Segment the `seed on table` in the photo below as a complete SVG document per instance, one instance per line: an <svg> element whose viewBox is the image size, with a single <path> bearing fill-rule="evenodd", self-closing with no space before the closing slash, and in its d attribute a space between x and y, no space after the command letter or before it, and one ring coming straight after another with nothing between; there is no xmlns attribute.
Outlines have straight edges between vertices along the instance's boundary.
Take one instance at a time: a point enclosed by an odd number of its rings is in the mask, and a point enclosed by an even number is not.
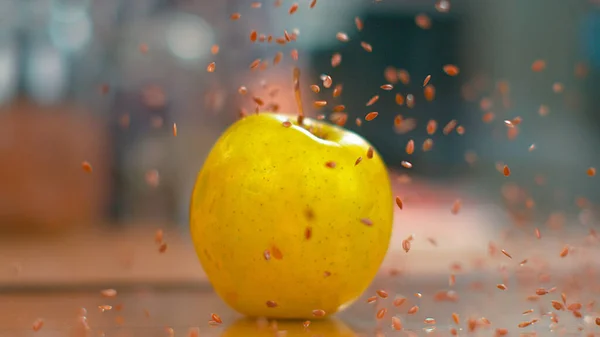
<svg viewBox="0 0 600 337"><path fill-rule="evenodd" d="M376 292L378 296L384 299L388 297L389 296L387 292L383 290L377 290Z"/></svg>
<svg viewBox="0 0 600 337"><path fill-rule="evenodd" d="M33 322L32 327L33 331L37 332L38 331L43 327L44 323L43 319L39 318Z"/></svg>
<svg viewBox="0 0 600 337"><path fill-rule="evenodd" d="M397 331L398 331L402 330L403 326L401 322L400 318L394 316L391 320L392 320L392 328Z"/></svg>
<svg viewBox="0 0 600 337"><path fill-rule="evenodd" d="M100 293L102 297L111 298L113 298L117 296L117 291L114 289L105 289L100 292Z"/></svg>

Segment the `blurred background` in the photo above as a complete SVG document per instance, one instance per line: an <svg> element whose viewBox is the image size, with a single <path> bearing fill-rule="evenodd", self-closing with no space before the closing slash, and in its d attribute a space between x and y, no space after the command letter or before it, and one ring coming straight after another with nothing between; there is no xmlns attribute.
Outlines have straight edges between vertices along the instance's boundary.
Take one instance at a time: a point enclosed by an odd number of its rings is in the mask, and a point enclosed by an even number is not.
<svg viewBox="0 0 600 337"><path fill-rule="evenodd" d="M309 1L298 1L298 11L290 16L291 0L0 0L0 192L0 308L10 312L0 322L14 328L30 325L38 310L50 317L57 302L75 307L96 301L86 291L118 287L131 289L133 304L140 289L207 289L206 281L188 236L188 202L197 172L220 133L244 113L253 113L258 104L251 97L261 97L266 103L262 108L297 113L292 88L292 66L302 69L301 89L308 116L331 116L333 106L343 104L348 115L346 127L366 137L380 151L389 166L395 194L404 198L405 211L397 210L392 248L382 270L403 270L405 287L422 281L446 284L450 264L484 258L492 242L512 248L520 256L557 253L568 238L578 237L578 263L542 264L567 276L588 269L595 252L582 241L596 225L594 216L599 194L594 179L585 172L599 163L600 98L596 91L600 82L600 2L591 0L319 0L312 10ZM524 244L537 228L550 228L545 243L535 246ZM405 254L399 243L411 233L417 238L410 256ZM82 299L63 302L51 296L75 290ZM164 301L191 299L175 294L147 305L156 307ZM377 120L368 124L363 118L369 111L380 111ZM153 237L161 230L168 248L160 248ZM451 77L442 69L454 64L461 72ZM332 99L331 90L343 84L343 95ZM322 76L332 76L332 89L324 89ZM312 108L315 100L331 101L326 108ZM438 127L434 135L425 132L432 119ZM409 156L405 149L410 139L415 143L415 152ZM319 95L310 91L310 84L322 86ZM340 31L348 35L348 43L335 37ZM502 174L503 164L511 168L510 178ZM71 311L56 319L56 330ZM365 106L376 94L381 98L372 106ZM393 91L379 89L383 84L394 84ZM424 141L434 145L429 151L422 151ZM404 160L413 164L411 170L401 166ZM257 31L257 42L251 42L251 31ZM178 320L184 326L195 317ZM293 36L289 41L283 38L285 31ZM365 28L357 30L357 17ZM347 315L363 315L359 309ZM248 95L237 93L246 86Z"/></svg>

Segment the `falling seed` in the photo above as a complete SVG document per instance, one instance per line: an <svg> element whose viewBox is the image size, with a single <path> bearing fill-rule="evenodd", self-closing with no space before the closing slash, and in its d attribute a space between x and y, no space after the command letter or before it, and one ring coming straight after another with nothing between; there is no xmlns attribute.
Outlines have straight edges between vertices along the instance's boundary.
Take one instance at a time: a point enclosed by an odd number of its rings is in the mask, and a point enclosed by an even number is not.
<svg viewBox="0 0 600 337"><path fill-rule="evenodd" d="M395 100L396 104L401 105L405 104L404 103L404 98L401 94L397 93L395 96Z"/></svg>
<svg viewBox="0 0 600 337"><path fill-rule="evenodd" d="M462 206L462 201L460 199L456 199L458 200L455 200L451 209L451 213L455 215L458 214Z"/></svg>
<svg viewBox="0 0 600 337"><path fill-rule="evenodd" d="M207 72L211 73L215 71L216 66L215 62L211 62L207 67Z"/></svg>
<svg viewBox="0 0 600 337"><path fill-rule="evenodd" d="M255 42L257 39L258 35L257 31L253 30L250 34L250 38L251 42Z"/></svg>
<svg viewBox="0 0 600 337"><path fill-rule="evenodd" d="M299 57L299 54L297 49L293 49L290 51L290 55L294 61L298 61Z"/></svg>
<svg viewBox="0 0 600 337"><path fill-rule="evenodd" d="M433 318L425 318L424 320L424 324L436 324L436 320Z"/></svg>
<svg viewBox="0 0 600 337"><path fill-rule="evenodd" d="M436 94L435 88L433 85L429 84L430 85L425 86L424 91L424 96L426 100L431 102L432 101L435 99L435 92Z"/></svg>
<svg viewBox="0 0 600 337"><path fill-rule="evenodd" d="M262 7L262 4L259 2L254 2L252 3L251 4L251 8L257 9Z"/></svg>
<svg viewBox="0 0 600 337"><path fill-rule="evenodd" d="M411 245L410 241L405 239L405 240L402 241L402 248L407 254L410 251Z"/></svg>
<svg viewBox="0 0 600 337"><path fill-rule="evenodd" d="M255 59L250 65L250 69L254 69L258 67L262 61L260 58L259 59Z"/></svg>
<svg viewBox="0 0 600 337"><path fill-rule="evenodd" d="M431 19L425 14L418 14L415 18L415 22L418 27L422 29L427 29L431 28Z"/></svg>
<svg viewBox="0 0 600 337"><path fill-rule="evenodd" d="M317 108L321 108L326 106L327 105L327 101L315 101L313 104L314 107Z"/></svg>
<svg viewBox="0 0 600 337"><path fill-rule="evenodd" d="M324 77L323 82L323 86L326 88L330 88L332 86L333 82L332 77L328 75Z"/></svg>
<svg viewBox="0 0 600 337"><path fill-rule="evenodd" d="M356 27L358 31L362 31L364 26L363 22L362 21L359 17L355 17L354 20Z"/></svg>
<svg viewBox="0 0 600 337"><path fill-rule="evenodd" d="M403 203L401 199L399 199L401 198L397 196L395 200L398 207L398 208L402 210L403 208Z"/></svg>
<svg viewBox="0 0 600 337"><path fill-rule="evenodd" d="M241 16L241 14L239 13L233 13L232 15L231 13L230 19L234 21L239 19Z"/></svg>
<svg viewBox="0 0 600 337"><path fill-rule="evenodd" d="M427 124L426 130L429 135L433 135L436 132L437 128L437 122L434 120L429 120Z"/></svg>
<svg viewBox="0 0 600 337"><path fill-rule="evenodd" d="M512 259L512 256L507 252L503 249L501 251L506 257L507 255L507 257Z"/></svg>
<svg viewBox="0 0 600 337"><path fill-rule="evenodd" d="M383 90L389 91L393 89L393 85L389 84L385 84L379 87Z"/></svg>
<svg viewBox="0 0 600 337"><path fill-rule="evenodd" d="M535 144L532 144L530 145L528 150L530 151L528 152L533 152L531 151L535 150L536 147Z"/></svg>
<svg viewBox="0 0 600 337"><path fill-rule="evenodd" d="M311 227L307 227L305 230L304 235L305 239L308 240L312 237L312 229Z"/></svg>
<svg viewBox="0 0 600 337"><path fill-rule="evenodd" d="M435 5L436 10L441 13L445 13L449 12L451 6L449 0L438 0Z"/></svg>
<svg viewBox="0 0 600 337"><path fill-rule="evenodd" d="M540 105L539 110L538 108L538 113L540 116L544 116L548 115L549 111L549 108L545 105Z"/></svg>
<svg viewBox="0 0 600 337"><path fill-rule="evenodd" d="M334 98L339 97L342 93L343 89L343 85L341 84L337 84L334 89L332 95ZM341 105L335 106L339 108L340 107L344 107L340 110L337 111L341 111L345 110L345 106Z"/></svg>
<svg viewBox="0 0 600 337"><path fill-rule="evenodd" d="M316 5L317 4L317 0L312 0L309 6L310 9L314 8Z"/></svg>
<svg viewBox="0 0 600 337"><path fill-rule="evenodd" d="M408 85L410 82L410 75L408 71L404 69L400 69L398 72L398 77L400 81L401 82L405 85Z"/></svg>
<svg viewBox="0 0 600 337"><path fill-rule="evenodd" d="M569 246L565 245L561 251L560 253L560 257L563 258L567 256L569 252Z"/></svg>
<svg viewBox="0 0 600 337"><path fill-rule="evenodd" d="M456 313L452 313L452 318L455 324L458 325L460 324L460 318L458 314Z"/></svg>
<svg viewBox="0 0 600 337"><path fill-rule="evenodd" d="M449 64L443 66L443 70L447 75L452 76L457 76L459 73L460 72L458 67L454 65Z"/></svg>
<svg viewBox="0 0 600 337"><path fill-rule="evenodd" d="M310 85L311 92L312 90L315 93L319 93L320 91L320 87L318 85L312 84L314 85Z"/></svg>
<svg viewBox="0 0 600 337"><path fill-rule="evenodd" d="M462 135L464 135L465 131L465 130L464 126L460 125L456 127L456 130L457 134Z"/></svg>
<svg viewBox="0 0 600 337"><path fill-rule="evenodd" d="M375 119L378 115L378 112L372 112L368 113L365 117L366 122L367 121L371 121Z"/></svg>
<svg viewBox="0 0 600 337"><path fill-rule="evenodd" d="M413 165L410 162L406 161L402 161L401 164L404 168L408 168L408 169L412 168Z"/></svg>
<svg viewBox="0 0 600 337"><path fill-rule="evenodd" d="M83 170L87 173L92 173L93 169L90 163L86 161L83 161L81 165Z"/></svg>
<svg viewBox="0 0 600 337"><path fill-rule="evenodd" d="M289 12L290 15L294 14L297 10L299 6L298 3L294 3L290 8L288 12Z"/></svg>
<svg viewBox="0 0 600 337"><path fill-rule="evenodd" d="M336 37L339 41L344 42L348 42L349 40L348 36L347 34L342 32L338 32L336 35Z"/></svg>
<svg viewBox="0 0 600 337"><path fill-rule="evenodd" d="M422 150L425 152L430 151L433 147L433 140L429 138L425 140L422 145Z"/></svg>
<svg viewBox="0 0 600 337"><path fill-rule="evenodd" d="M219 45L216 45L216 44L211 47L211 53L214 55L218 54L218 53L220 49Z"/></svg>
<svg viewBox="0 0 600 337"><path fill-rule="evenodd" d="M387 309L385 308L381 308L383 309L378 310L376 314L376 318L378 319L382 319L384 318L386 313L387 313Z"/></svg>
<svg viewBox="0 0 600 337"><path fill-rule="evenodd" d="M494 120L495 116L496 115L492 112L488 112L483 115L482 120L485 123L490 123Z"/></svg>
<svg viewBox="0 0 600 337"><path fill-rule="evenodd" d="M265 104L263 100L259 97L253 97L252 100L259 106L264 106Z"/></svg>
<svg viewBox="0 0 600 337"><path fill-rule="evenodd" d="M332 56L331 60L331 64L334 68L340 65L342 61L342 57L340 53L334 53Z"/></svg>
<svg viewBox="0 0 600 337"><path fill-rule="evenodd" d="M413 108L415 104L414 96L411 94L407 94L406 97L406 104L408 108Z"/></svg>
<svg viewBox="0 0 600 337"><path fill-rule="evenodd" d="M312 315L315 317L324 317L326 314L327 313L323 310L319 309L312 311Z"/></svg>
<svg viewBox="0 0 600 337"><path fill-rule="evenodd" d="M496 287L501 290L505 290L507 289L506 285L502 284L498 284Z"/></svg>
<svg viewBox="0 0 600 337"><path fill-rule="evenodd" d="M167 244L163 242L159 247L158 251L160 252L158 253L162 253L166 252L167 248Z"/></svg>
<svg viewBox="0 0 600 337"><path fill-rule="evenodd" d="M281 52L277 52L275 56L274 57L273 61L273 65L276 65L280 63L283 57L283 53Z"/></svg>
<svg viewBox="0 0 600 337"><path fill-rule="evenodd" d="M562 83L558 82L557 82L555 83L554 83L552 88L554 93L562 93L564 91L564 87Z"/></svg>
<svg viewBox="0 0 600 337"><path fill-rule="evenodd" d="M370 99L366 104L366 106L370 106L377 102L379 99L379 95L376 95L371 98Z"/></svg>
<svg viewBox="0 0 600 337"><path fill-rule="evenodd" d="M510 168L506 165L504 165L502 171L504 176L508 177L509 175L510 177L511 172Z"/></svg>
<svg viewBox="0 0 600 337"><path fill-rule="evenodd" d="M173 136L175 136L176 138L177 134L177 124L175 123L173 123L172 130Z"/></svg>
<svg viewBox="0 0 600 337"><path fill-rule="evenodd" d="M407 314L414 314L418 312L419 311L419 307L418 306L414 306L412 307L408 310Z"/></svg>
<svg viewBox="0 0 600 337"><path fill-rule="evenodd" d="M540 288L536 289L536 295L541 296L548 294L548 290L547 290L543 288Z"/></svg>
<svg viewBox="0 0 600 337"><path fill-rule="evenodd" d="M359 128L362 124L362 120L360 118L356 118L355 121L355 123Z"/></svg>
<svg viewBox="0 0 600 337"><path fill-rule="evenodd" d="M403 119L402 115L396 115L394 119L394 125L397 129L401 127L404 120Z"/></svg>
<svg viewBox="0 0 600 337"><path fill-rule="evenodd" d="M563 304L557 301L553 300L552 299L551 303L555 310L563 310L564 308Z"/></svg>
<svg viewBox="0 0 600 337"><path fill-rule="evenodd" d="M374 150L372 147L369 147L367 151L367 157L368 159L372 159L373 158Z"/></svg>
<svg viewBox="0 0 600 337"><path fill-rule="evenodd" d="M397 331L403 330L401 329L403 328L400 318L394 316L391 320L392 320L392 328Z"/></svg>
<svg viewBox="0 0 600 337"><path fill-rule="evenodd" d="M278 304L276 302L272 301L271 302L270 300L266 302L266 306L269 308L274 308L278 306Z"/></svg>
<svg viewBox="0 0 600 337"><path fill-rule="evenodd" d="M427 75L423 83L423 87L427 86L427 85L429 82L431 78L431 75Z"/></svg>
<svg viewBox="0 0 600 337"><path fill-rule="evenodd" d="M371 51L372 53L372 46L369 44L363 41L362 43L361 41L361 47L366 51L370 53Z"/></svg>
<svg viewBox="0 0 600 337"><path fill-rule="evenodd" d="M161 244L163 242L164 238L164 234L163 230L159 229L155 232L155 235L154 240L156 244Z"/></svg>
<svg viewBox="0 0 600 337"><path fill-rule="evenodd" d="M369 227L373 225L373 224L371 220L367 218L362 218L361 221L364 225L369 226Z"/></svg>
<svg viewBox="0 0 600 337"><path fill-rule="evenodd" d="M541 60L536 60L532 63L531 70L534 72L540 72L544 70L546 66L546 62L545 61L540 59Z"/></svg>
<svg viewBox="0 0 600 337"><path fill-rule="evenodd" d="M409 140L407 144L405 149L406 153L410 155L414 153L414 142L411 138L411 140Z"/></svg>
<svg viewBox="0 0 600 337"><path fill-rule="evenodd" d="M596 175L596 169L593 167L591 167L587 169L587 175L591 177Z"/></svg>

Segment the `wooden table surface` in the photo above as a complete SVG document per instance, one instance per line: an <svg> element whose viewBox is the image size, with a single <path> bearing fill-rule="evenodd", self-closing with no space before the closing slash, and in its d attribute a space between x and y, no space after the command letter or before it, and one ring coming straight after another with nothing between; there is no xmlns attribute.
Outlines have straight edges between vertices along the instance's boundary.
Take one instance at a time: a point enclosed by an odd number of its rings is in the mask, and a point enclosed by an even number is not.
<svg viewBox="0 0 600 337"><path fill-rule="evenodd" d="M352 306L333 320L312 324L307 333L300 322L279 322L277 328L259 328L257 322L244 320L229 309L213 292L197 260L186 228L147 223L116 229L89 227L60 236L0 237L0 336L73 336L170 336L168 326L175 330L174 336L191 336L189 330L198 328L201 336L324 336L377 336L377 330L388 336L448 336L451 328L459 328L460 335L494 336L496 329L508 329L510 337L533 331L539 336L585 336L590 333L600 336L600 327L594 323L599 315L595 301L600 294L598 240L589 236L584 227L575 224L556 231L544 230L542 239L532 238L533 234L522 228L511 234L505 215L496 207L481 201L465 201L460 213L455 215L450 212L454 194L420 192L405 196L405 210L397 210L391 247L379 274L370 289ZM155 230L165 229L164 238L169 247L161 254L154 240ZM377 289L385 289L392 296L373 304L366 303L366 298L374 295ZM554 310L550 301L560 301L563 291L572 310ZM84 334L78 317L82 307L86 309L90 331ZM406 330L398 333L390 328L392 315L399 316ZM409 253L402 251L401 241L412 233L415 238ZM114 287L119 293L114 299L101 297L100 290ZM220 314L224 324L215 327L208 324L211 313ZM394 307L392 302L397 295L409 299L400 308ZM382 307L389 308L385 318L377 321L375 312ZM37 319L43 319L43 327L35 333L31 327ZM559 255L565 244L570 246L569 255L561 259ZM421 309L414 315L407 314L408 309L417 304ZM552 324L548 312L555 312L560 323ZM460 325L452 322L452 312L461 315ZM539 320L528 327L519 328L518 323ZM536 295L537 289L551 290L548 294ZM455 274L456 284L449 285L450 274ZM427 317L436 319L436 324L424 323ZM111 305L111 309L101 312L99 306ZM506 291L496 288L501 283L506 285ZM500 249L505 250L511 257L501 254ZM482 316L491 322L483 324ZM469 333L469 326L477 328Z"/></svg>

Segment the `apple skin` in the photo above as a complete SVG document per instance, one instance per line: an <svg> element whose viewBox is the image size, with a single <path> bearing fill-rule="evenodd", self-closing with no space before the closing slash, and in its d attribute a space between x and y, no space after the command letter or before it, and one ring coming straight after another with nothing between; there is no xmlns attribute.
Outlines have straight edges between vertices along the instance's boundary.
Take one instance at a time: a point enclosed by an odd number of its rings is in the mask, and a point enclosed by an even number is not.
<svg viewBox="0 0 600 337"><path fill-rule="evenodd" d="M297 117L266 113L244 117L229 127L215 144L198 175L191 199L190 218L191 235L198 257L216 293L233 309L248 316L278 318L315 319L314 310L323 310L327 316L345 308L362 294L376 275L389 246L393 217L393 200L387 168L375 150L370 160L366 156L371 145L355 133L318 121L304 118L303 127L296 124ZM327 140L318 137L304 128L311 128ZM286 121L292 122L291 126L283 126ZM355 165L358 156L363 160Z"/></svg>

